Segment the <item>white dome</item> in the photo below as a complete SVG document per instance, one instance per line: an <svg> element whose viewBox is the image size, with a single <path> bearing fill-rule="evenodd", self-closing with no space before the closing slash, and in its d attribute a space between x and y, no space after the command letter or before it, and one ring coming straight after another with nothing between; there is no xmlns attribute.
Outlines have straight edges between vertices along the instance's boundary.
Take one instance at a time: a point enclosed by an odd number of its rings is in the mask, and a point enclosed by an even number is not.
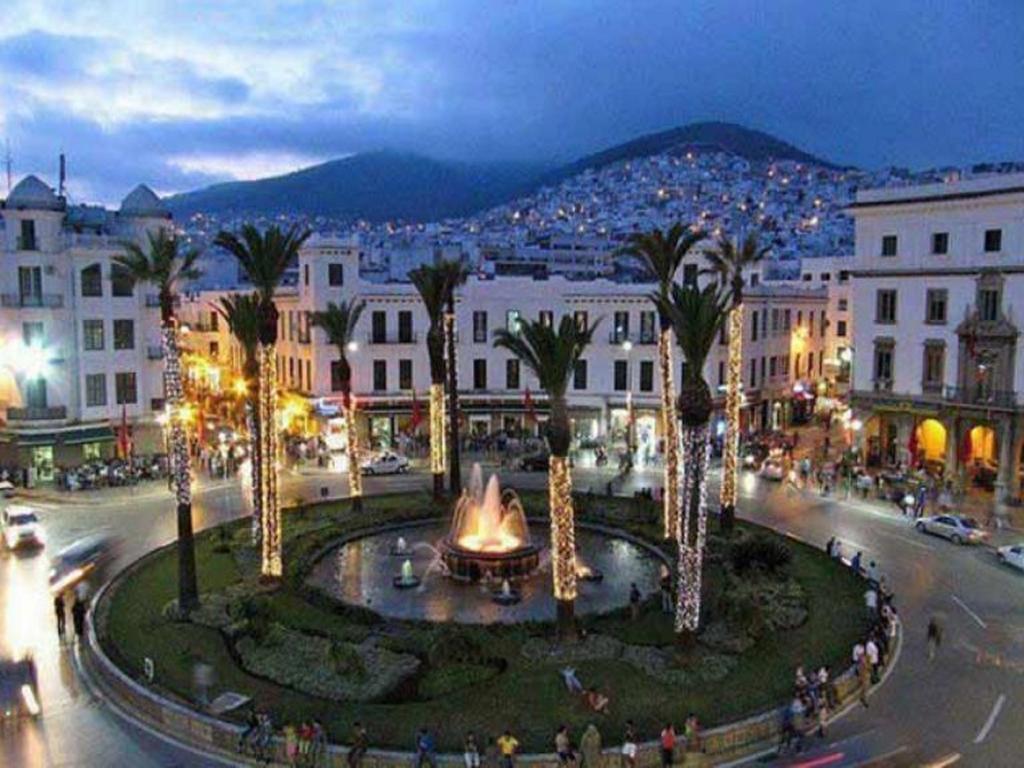
<svg viewBox="0 0 1024 768"><path fill-rule="evenodd" d="M15 186L6 200L6 207L10 209L59 210L64 209L64 204L51 188L35 175L28 175Z"/></svg>
<svg viewBox="0 0 1024 768"><path fill-rule="evenodd" d="M122 201L119 212L123 216L149 217L170 218L170 213L158 196L145 184L139 184Z"/></svg>

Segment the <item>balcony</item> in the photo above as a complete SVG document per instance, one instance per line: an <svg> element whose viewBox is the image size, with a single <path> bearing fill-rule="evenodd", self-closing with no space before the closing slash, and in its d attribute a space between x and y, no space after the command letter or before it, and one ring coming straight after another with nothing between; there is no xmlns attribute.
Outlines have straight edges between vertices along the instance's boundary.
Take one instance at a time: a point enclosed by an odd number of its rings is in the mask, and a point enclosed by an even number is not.
<svg viewBox="0 0 1024 768"><path fill-rule="evenodd" d="M34 236L30 237L20 236L16 238L16 248L20 251L38 251L38 241Z"/></svg>
<svg viewBox="0 0 1024 768"><path fill-rule="evenodd" d="M414 333L394 333L376 334L372 333L367 336L367 344L372 345L409 344L414 344L418 343L418 335Z"/></svg>
<svg viewBox="0 0 1024 768"><path fill-rule="evenodd" d="M30 407L8 408L7 413L7 417L9 422L52 421L65 420L67 417L67 410L65 406L54 406L52 407Z"/></svg>
<svg viewBox="0 0 1024 768"><path fill-rule="evenodd" d="M875 379L873 382L873 391L881 393L891 393L893 389L893 381L890 379Z"/></svg>
<svg viewBox="0 0 1024 768"><path fill-rule="evenodd" d="M62 294L3 294L0 298L0 305L7 308L40 308L55 309L64 307L64 298Z"/></svg>
<svg viewBox="0 0 1024 768"><path fill-rule="evenodd" d="M974 387L946 387L944 393L944 399L948 402L957 404L982 407L1011 409L1018 406L1018 398L1015 391L1009 390L993 390Z"/></svg>
<svg viewBox="0 0 1024 768"><path fill-rule="evenodd" d="M164 358L164 351L162 345L151 345L147 347L147 358L150 360L159 360Z"/></svg>

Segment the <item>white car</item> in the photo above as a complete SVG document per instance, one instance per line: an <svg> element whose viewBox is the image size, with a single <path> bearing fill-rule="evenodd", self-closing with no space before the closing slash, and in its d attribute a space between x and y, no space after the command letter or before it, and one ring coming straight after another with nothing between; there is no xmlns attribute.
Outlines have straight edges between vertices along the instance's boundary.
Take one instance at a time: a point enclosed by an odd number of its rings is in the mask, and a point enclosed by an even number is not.
<svg viewBox="0 0 1024 768"><path fill-rule="evenodd" d="M30 546L36 547L44 545L44 538L42 529L35 510L31 507L20 505L9 505L0 516L0 525L7 548L13 550L21 547Z"/></svg>
<svg viewBox="0 0 1024 768"><path fill-rule="evenodd" d="M945 514L928 517L923 517L916 522L915 527L919 532L932 534L944 537L956 544L978 543L985 539L988 535L974 519L965 516Z"/></svg>
<svg viewBox="0 0 1024 768"><path fill-rule="evenodd" d="M997 556L1000 562L1007 564L1019 570L1024 571L1024 544L1018 544L999 547L997 551Z"/></svg>
<svg viewBox="0 0 1024 768"><path fill-rule="evenodd" d="M769 480L780 481L784 479L785 474L782 462L773 458L769 458L763 462L759 473L761 477Z"/></svg>
<svg viewBox="0 0 1024 768"><path fill-rule="evenodd" d="M395 474L408 472L409 468L409 461L406 457L390 452L385 452L373 457L362 464L361 470L364 475L376 475Z"/></svg>

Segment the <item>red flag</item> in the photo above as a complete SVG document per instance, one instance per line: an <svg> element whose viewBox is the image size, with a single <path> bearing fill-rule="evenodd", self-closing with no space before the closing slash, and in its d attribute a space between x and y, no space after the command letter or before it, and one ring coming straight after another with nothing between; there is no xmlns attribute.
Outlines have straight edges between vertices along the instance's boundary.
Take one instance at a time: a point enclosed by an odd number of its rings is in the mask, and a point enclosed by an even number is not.
<svg viewBox="0 0 1024 768"><path fill-rule="evenodd" d="M129 458L131 451L131 438L126 413L126 406L123 405L121 423L115 428L116 440L116 447L118 458L125 460Z"/></svg>
<svg viewBox="0 0 1024 768"><path fill-rule="evenodd" d="M417 398L415 389L413 389L412 398L412 413L409 424L409 430L411 433L416 431L422 420L422 414L420 404Z"/></svg>
<svg viewBox="0 0 1024 768"><path fill-rule="evenodd" d="M918 461L918 451L919 447L918 434L918 426L915 424L912 430L908 443L909 462L912 467L916 465Z"/></svg>
<svg viewBox="0 0 1024 768"><path fill-rule="evenodd" d="M960 447L959 460L961 464L966 464L970 462L973 454L973 445L970 431L966 431L963 436Z"/></svg>
<svg viewBox="0 0 1024 768"><path fill-rule="evenodd" d="M534 423L537 421L533 400L531 394L530 389L527 387L525 391L523 402L527 420Z"/></svg>

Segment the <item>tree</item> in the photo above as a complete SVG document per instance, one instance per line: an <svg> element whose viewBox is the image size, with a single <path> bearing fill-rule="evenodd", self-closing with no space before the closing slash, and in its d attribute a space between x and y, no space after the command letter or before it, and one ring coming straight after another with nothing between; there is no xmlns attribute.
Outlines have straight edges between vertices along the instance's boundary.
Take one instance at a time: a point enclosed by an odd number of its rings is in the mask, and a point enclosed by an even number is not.
<svg viewBox="0 0 1024 768"><path fill-rule="evenodd" d="M678 548L677 574L678 582L675 629L681 638L691 639L695 634L700 620L703 551L705 545L707 510L707 474L709 458L709 423L713 408L712 394L702 372L725 317L728 298L724 289L716 283L711 283L702 290L694 286L672 286L670 300L660 302L660 307L671 318L679 345L686 361L677 409L681 425L682 468L680 523L677 540Z"/></svg>
<svg viewBox="0 0 1024 768"><path fill-rule="evenodd" d="M674 369L671 319L659 308L658 360L661 385L661 411L665 450L663 514L663 534L666 539L676 538L678 525L679 439L675 409ZM658 292L650 297L656 306L668 301L675 276L684 260L694 246L706 237L705 233L676 223L670 229L663 231L655 229L648 233L638 233L631 235L621 253L635 256L644 260L658 282Z"/></svg>
<svg viewBox="0 0 1024 768"><path fill-rule="evenodd" d="M285 232L274 225L262 233L254 226L247 224L241 228L240 236L223 230L215 238L215 244L234 255L256 291L261 319L258 350L259 445L261 476L260 486L262 519L261 554L261 574L265 579L276 580L283 575L281 525L277 477L278 441L276 371L276 344L278 332L278 313L275 303L275 295L287 268L297 261L300 248L311 233L294 226Z"/></svg>
<svg viewBox="0 0 1024 768"><path fill-rule="evenodd" d="M173 476L177 505L179 610L186 615L199 605L192 512L191 471L188 439L182 417L183 395L179 331L175 308L179 286L183 282L197 279L202 272L195 266L200 254L192 249L182 251L177 237L162 226L155 233L147 232L147 243L145 248L134 242L124 242L125 253L113 257L114 264L122 269L132 282L152 285L157 289L161 316L161 329L164 357L163 383L172 457Z"/></svg>
<svg viewBox="0 0 1024 768"><path fill-rule="evenodd" d="M729 289L731 308L729 312L727 329L728 349L726 403L726 428L723 451L723 473L720 494L722 531L730 533L734 526L737 498L740 409L742 394L742 355L744 271L762 260L769 249L760 247L756 233L750 233L738 247L733 239L722 236L715 247L704 252L709 265L705 271L717 276L721 286Z"/></svg>
<svg viewBox="0 0 1024 768"><path fill-rule="evenodd" d="M444 277L434 265L424 265L409 272L409 278L418 291L423 302L428 316L427 348L431 380L429 404L431 464L434 500L440 501L444 494L444 477L446 458L445 420L444 416L445 364L445 315L446 283Z"/></svg>
<svg viewBox="0 0 1024 768"><path fill-rule="evenodd" d="M259 335L261 323L258 294L234 294L222 298L215 309L223 317L243 352L242 370L245 387L244 393L249 449L253 517L252 524L252 539L254 544L259 542L262 528L260 467L258 446L260 426L258 416L258 386L259 370L258 357Z"/></svg>
<svg viewBox="0 0 1024 768"><path fill-rule="evenodd" d="M339 354L339 380L345 417L348 446L348 469L350 493L354 512L362 512L362 478L361 474L359 437L355 419L355 403L352 397L352 370L347 356L356 326L365 307L365 302L353 300L343 301L339 304L329 302L325 311L318 311L313 314L312 323L324 330L330 343L337 347Z"/></svg>
<svg viewBox="0 0 1024 768"><path fill-rule="evenodd" d="M445 333L447 349L450 449L449 453L450 489L453 497L458 497L461 493L461 481L458 388L456 342L456 316L455 312L456 290L465 283L468 277L468 271L462 263L456 260L442 260L437 266L446 286L445 297L446 308L445 317Z"/></svg>
<svg viewBox="0 0 1024 768"><path fill-rule="evenodd" d="M539 321L521 321L516 329L501 328L496 331L494 347L506 349L519 359L537 378L540 386L547 394L551 407L546 433L550 453L549 464L549 499L552 548L553 590L556 601L559 637L564 640L575 638L574 602L577 594L574 519L572 496L572 483L567 459L571 438L566 395L568 384L600 321L585 328L569 315L562 317L557 330Z"/></svg>

